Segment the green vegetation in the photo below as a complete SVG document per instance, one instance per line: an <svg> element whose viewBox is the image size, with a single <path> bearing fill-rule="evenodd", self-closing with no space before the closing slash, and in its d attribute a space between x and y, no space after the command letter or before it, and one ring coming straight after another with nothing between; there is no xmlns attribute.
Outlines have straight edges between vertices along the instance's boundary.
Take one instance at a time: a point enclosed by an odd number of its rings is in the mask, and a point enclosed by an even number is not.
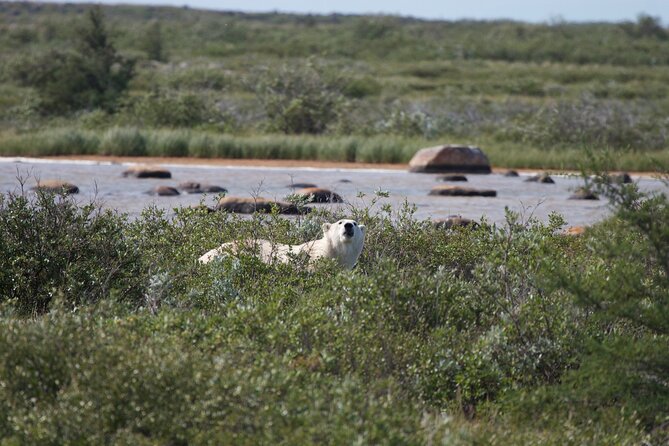
<svg viewBox="0 0 669 446"><path fill-rule="evenodd" d="M509 213L505 224L444 231L414 218L411 204L395 210L384 204L382 191L366 199L369 206L336 212L321 209L291 220L269 213L246 218L188 208L169 213L151 207L136 219L44 192L18 192L0 196L0 445L121 444L538 444L667 444L669 437L669 205L666 195L645 195L600 173L616 169L654 170L669 163L669 37L659 20L641 15L635 22L608 24L419 21L409 18L218 13L172 8L124 6L53 5L0 2L0 155L94 154L406 162L417 149L442 142L475 143L484 148L495 165L570 168L581 166L585 149L606 150L611 157L586 184L610 199L614 216L575 237L562 234L564 221L556 214L546 224ZM195 261L202 253L226 241L257 237L295 244L318 237L322 222L351 217L367 226L366 246L354 271L340 271L324 260L311 272L299 265L267 265L247 253L202 265Z"/></svg>
<svg viewBox="0 0 669 446"><path fill-rule="evenodd" d="M82 153L81 146L50 142L67 136L85 142L86 153L173 153L179 156L242 156L386 162L406 162L421 147L446 142L479 144L495 164L513 167L575 168L584 148L613 150L617 169L648 169L654 159L667 160L669 125L669 40L666 28L654 17L643 16L626 23L590 23L450 22L379 16L311 16L214 12L161 7L64 5L0 2L0 153L36 155ZM111 132L132 127L145 141L143 149L101 144ZM392 141L390 150L358 152L367 139ZM255 150L273 139L280 141L272 150ZM234 141L238 146L221 150L220 141ZM37 143L36 131L46 143ZM176 143L171 135L181 135Z"/></svg>
<svg viewBox="0 0 669 446"><path fill-rule="evenodd" d="M383 205L383 193L367 198L370 207L348 209L346 214L367 225L366 244L356 270L340 271L324 260L311 273L300 265L266 265L250 254L224 258L206 265L197 264L198 255L227 240L259 237L294 244L319 236L320 224L340 218L324 208L293 220L266 213L249 219L184 207L172 215L150 208L134 221L91 205L80 207L71 199L41 192L9 194L0 199L0 437L2 444L352 444L663 444L669 440L669 353L669 201L665 195L643 196L634 185L620 185L601 177L589 185L610 197L616 215L577 237L562 235L563 220L555 214L546 224L509 214L505 225L444 231L414 218L411 205L395 210Z"/></svg>

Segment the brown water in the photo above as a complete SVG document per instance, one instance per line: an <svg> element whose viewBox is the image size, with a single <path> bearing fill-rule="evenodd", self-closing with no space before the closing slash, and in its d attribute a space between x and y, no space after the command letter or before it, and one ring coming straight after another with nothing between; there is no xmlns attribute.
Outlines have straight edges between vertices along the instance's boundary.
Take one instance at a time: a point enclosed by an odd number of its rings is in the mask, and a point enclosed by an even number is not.
<svg viewBox="0 0 669 446"><path fill-rule="evenodd" d="M306 182L330 189L344 197L346 203L342 205L323 204L318 206L364 206L370 203L376 190L388 191L390 197L380 199L376 207L387 204L398 210L405 200L416 205L416 217L437 219L457 214L477 221L483 217L492 222L504 222L505 206L526 218L532 216L546 222L551 212L559 212L570 225L589 225L606 217L610 212L606 201L568 200L572 191L583 184L583 179L552 174L555 184L524 183L529 173L511 179L500 174L480 175L467 175L468 183L444 183L436 181L437 175L408 173L404 171L375 169L233 167L221 166L208 166L204 160L201 165L161 165L171 171L172 179L146 179L124 178L120 175L131 163L119 164L89 161L61 161L0 157L0 192L6 192L19 190L19 177L25 178L26 188L34 187L37 179L58 179L72 182L81 189L75 199L85 203L94 198L105 206L136 216L147 206L153 205L170 210L176 207L198 204L204 197L196 194L183 194L173 197L156 197L145 193L158 185L174 186L183 181L194 181L222 186L233 196L261 196L267 198L282 199L291 192L290 183ZM429 196L428 191L437 184L454 184L468 187L497 190L497 197L451 197ZM667 186L657 179L632 176L642 190L660 190L668 192ZM204 198L205 204L213 205L216 199L213 195Z"/></svg>

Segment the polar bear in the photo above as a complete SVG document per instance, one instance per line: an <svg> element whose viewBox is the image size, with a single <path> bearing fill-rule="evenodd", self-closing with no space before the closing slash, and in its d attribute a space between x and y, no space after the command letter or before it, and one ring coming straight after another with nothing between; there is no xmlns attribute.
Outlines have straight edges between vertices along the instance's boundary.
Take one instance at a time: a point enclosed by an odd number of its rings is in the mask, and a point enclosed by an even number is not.
<svg viewBox="0 0 669 446"><path fill-rule="evenodd" d="M287 263L303 255L307 256L311 262L321 258L333 259L345 269L352 269L355 265L363 247L365 234L365 226L349 219L343 219L331 224L327 223L322 225L323 233L323 238L296 245L275 244L267 240L248 240L240 242L229 242L207 252L198 259L202 263L208 263L217 257L226 254L235 254L245 249L255 249L262 261L269 263L276 261L283 263Z"/></svg>

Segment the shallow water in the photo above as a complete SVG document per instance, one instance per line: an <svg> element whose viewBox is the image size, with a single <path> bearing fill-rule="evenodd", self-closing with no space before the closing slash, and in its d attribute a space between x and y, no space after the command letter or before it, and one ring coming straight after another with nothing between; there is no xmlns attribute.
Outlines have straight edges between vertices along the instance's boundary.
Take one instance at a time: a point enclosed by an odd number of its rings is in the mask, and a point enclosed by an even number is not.
<svg viewBox="0 0 669 446"><path fill-rule="evenodd" d="M204 159L201 165L160 165L172 171L172 179L147 179L123 178L121 174L131 163L117 163L86 161L62 161L0 157L0 192L18 191L20 187L19 177L25 178L25 188L29 189L36 184L36 179L60 179L76 184L81 190L74 198L82 203L95 199L103 205L136 216L147 206L153 205L170 210L177 207L199 204L204 196L196 194L183 194L173 197L159 197L148 195L147 191L158 185L175 186L182 181L194 181L222 186L228 190L228 195L245 197L258 196L275 199L282 199L291 192L290 183L306 182L330 189L344 197L346 203L339 205L322 204L317 206L363 206L370 203L377 189L388 191L391 196L379 200L377 207L387 203L397 210L405 200L416 205L416 217L437 219L453 215L479 220L483 217L491 222L504 222L505 206L526 218L534 217L546 222L550 213L557 212L563 216L569 225L589 225L606 217L611 212L605 200L592 201L567 199L573 190L583 184L582 178L552 174L555 184L524 183L529 173L511 179L500 174L480 175L467 175L468 183L445 183L437 181L435 174L417 174L404 171L375 169L233 167L207 165ZM439 184L451 184L497 191L497 197L444 197L427 195L431 188ZM632 176L642 190L668 190L665 184L654 178ZM205 204L212 206L215 202L215 196L204 197Z"/></svg>

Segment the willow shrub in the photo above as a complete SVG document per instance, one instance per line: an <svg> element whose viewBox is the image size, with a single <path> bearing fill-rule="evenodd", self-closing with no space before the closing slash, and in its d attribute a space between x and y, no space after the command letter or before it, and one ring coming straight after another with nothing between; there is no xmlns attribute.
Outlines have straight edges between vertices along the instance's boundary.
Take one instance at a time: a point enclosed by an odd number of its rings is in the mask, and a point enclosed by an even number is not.
<svg viewBox="0 0 669 446"><path fill-rule="evenodd" d="M68 197L40 191L0 196L0 300L11 305L20 314L41 314L48 310L54 301L61 301L71 308L84 304L89 304L113 296L121 300L138 301L141 296L142 282L145 278L138 269L140 257L124 233L127 224L126 219L110 211L104 211L92 203L81 206Z"/></svg>

